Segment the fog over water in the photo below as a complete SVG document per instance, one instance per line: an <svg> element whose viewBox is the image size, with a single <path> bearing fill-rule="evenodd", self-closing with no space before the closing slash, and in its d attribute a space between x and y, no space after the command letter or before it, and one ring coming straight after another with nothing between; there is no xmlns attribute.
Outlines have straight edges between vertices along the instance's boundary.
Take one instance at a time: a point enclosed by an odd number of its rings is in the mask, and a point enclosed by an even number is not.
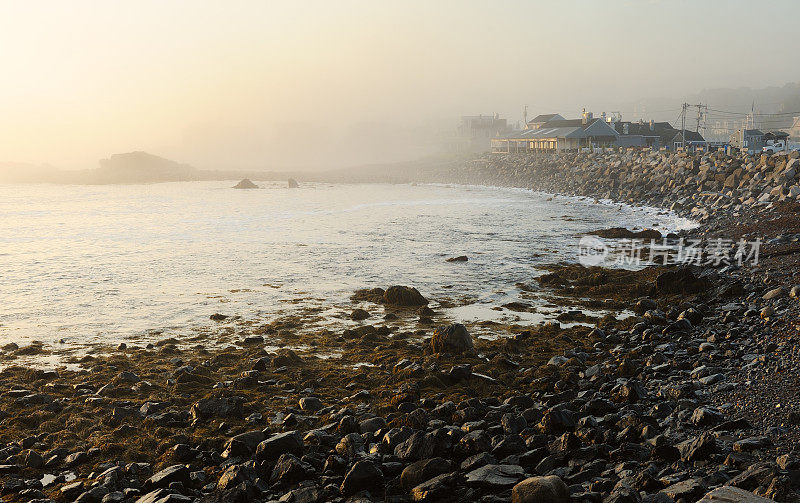
<svg viewBox="0 0 800 503"><path fill-rule="evenodd" d="M800 80L796 65L797 2L703 1L610 1L524 2L430 1L379 2L359 0L290 2L185 0L124 2L54 1L0 2L0 162L45 163L64 169L88 169L111 154L143 150L203 169L311 170L367 163L413 159L438 151L442 134L454 129L459 116L498 113L512 122L521 121L524 104L532 114L556 112L575 118L584 106L595 113L621 111L625 119L675 120L681 100L705 89L780 86Z"/></svg>

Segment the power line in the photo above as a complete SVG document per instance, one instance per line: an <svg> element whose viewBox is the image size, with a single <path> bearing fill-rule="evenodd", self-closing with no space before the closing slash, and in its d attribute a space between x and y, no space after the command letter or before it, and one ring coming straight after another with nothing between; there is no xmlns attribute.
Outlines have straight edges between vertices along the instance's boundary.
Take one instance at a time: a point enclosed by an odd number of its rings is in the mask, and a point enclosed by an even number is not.
<svg viewBox="0 0 800 503"><path fill-rule="evenodd" d="M709 111L726 114L737 115L741 115L748 116L746 115L761 116L774 116L791 115L795 115L800 114L800 111L787 112L771 113L747 113L727 111L720 110L714 109L708 109Z"/></svg>

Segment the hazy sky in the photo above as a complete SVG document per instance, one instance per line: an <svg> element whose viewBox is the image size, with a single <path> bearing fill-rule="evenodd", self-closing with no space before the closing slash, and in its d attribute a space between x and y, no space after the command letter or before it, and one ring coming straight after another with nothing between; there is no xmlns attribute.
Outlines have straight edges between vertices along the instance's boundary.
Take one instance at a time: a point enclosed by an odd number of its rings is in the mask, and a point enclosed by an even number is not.
<svg viewBox="0 0 800 503"><path fill-rule="evenodd" d="M95 167L98 159L121 151L144 150L203 168L277 169L336 165L415 156L420 137L456 121L459 115L497 112L519 121L523 104L528 104L531 114L554 111L576 116L583 106L598 112L629 100L655 96L679 97L711 87L766 86L800 80L797 24L800 19L800 2L706 1L378 1L169 1L34 1L0 0L0 161L48 163L65 168Z"/></svg>

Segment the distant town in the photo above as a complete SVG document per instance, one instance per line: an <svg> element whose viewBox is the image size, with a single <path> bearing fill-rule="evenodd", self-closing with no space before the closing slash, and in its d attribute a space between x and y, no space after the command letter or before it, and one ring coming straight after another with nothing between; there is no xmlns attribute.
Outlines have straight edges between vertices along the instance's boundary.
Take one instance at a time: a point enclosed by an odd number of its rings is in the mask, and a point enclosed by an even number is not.
<svg viewBox="0 0 800 503"><path fill-rule="evenodd" d="M760 129L755 126L755 114L748 114L743 117L740 127L732 131L726 139L719 139L719 131L714 131L716 139L706 139L700 131L700 119L696 130L686 127L686 112L689 107L698 107L698 113L702 114L704 105L692 105L684 104L680 126L676 127L668 122L650 120L626 121L617 113L595 115L591 112L584 110L580 118L567 118L557 113L541 114L529 120L525 110L523 124L513 127L497 114L489 115L463 116L454 136L448 144L449 150L457 152L490 152L498 154L551 151L590 151L608 149L699 150L736 149L753 153L762 151L771 152L800 148L800 117L793 117L791 127L779 129Z"/></svg>

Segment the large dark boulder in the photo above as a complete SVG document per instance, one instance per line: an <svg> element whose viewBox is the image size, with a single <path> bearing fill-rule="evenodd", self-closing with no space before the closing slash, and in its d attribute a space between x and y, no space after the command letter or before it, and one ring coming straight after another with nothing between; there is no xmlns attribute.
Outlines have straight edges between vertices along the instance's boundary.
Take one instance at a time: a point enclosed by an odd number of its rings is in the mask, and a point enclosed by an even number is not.
<svg viewBox="0 0 800 503"><path fill-rule="evenodd" d="M188 485L190 481L190 470L184 465L172 465L156 473L145 482L145 488L150 489L167 488L172 482L179 482L185 485Z"/></svg>
<svg viewBox="0 0 800 503"><path fill-rule="evenodd" d="M297 456L302 456L303 452L303 442L299 433L295 431L291 431L285 433L277 434L259 443L256 452L256 461L273 461L278 459L282 454L287 453L293 454Z"/></svg>
<svg viewBox="0 0 800 503"><path fill-rule="evenodd" d="M461 324L453 324L448 326L436 329L431 339L431 348L434 353L441 353L460 354L466 352L471 352L475 350L473 341L465 326Z"/></svg>
<svg viewBox="0 0 800 503"><path fill-rule="evenodd" d="M342 494L346 497L363 490L367 490L371 492L382 492L384 487L384 480L382 472L372 462L364 460L355 463L345 476L340 488Z"/></svg>
<svg viewBox="0 0 800 503"><path fill-rule="evenodd" d="M385 304L393 306L406 307L420 306L427 305L429 301L423 296L420 293L416 288L407 286L396 286L391 286L383 293L383 301Z"/></svg>
<svg viewBox="0 0 800 503"><path fill-rule="evenodd" d="M557 476L546 476L542 477L532 477L524 480L515 485L512 490L512 503L570 503L569 490L564 482Z"/></svg>
<svg viewBox="0 0 800 503"><path fill-rule="evenodd" d="M408 491L424 482L442 474L449 473L451 469L449 461L442 458L432 458L418 461L407 466L402 472L400 477L403 488Z"/></svg>

